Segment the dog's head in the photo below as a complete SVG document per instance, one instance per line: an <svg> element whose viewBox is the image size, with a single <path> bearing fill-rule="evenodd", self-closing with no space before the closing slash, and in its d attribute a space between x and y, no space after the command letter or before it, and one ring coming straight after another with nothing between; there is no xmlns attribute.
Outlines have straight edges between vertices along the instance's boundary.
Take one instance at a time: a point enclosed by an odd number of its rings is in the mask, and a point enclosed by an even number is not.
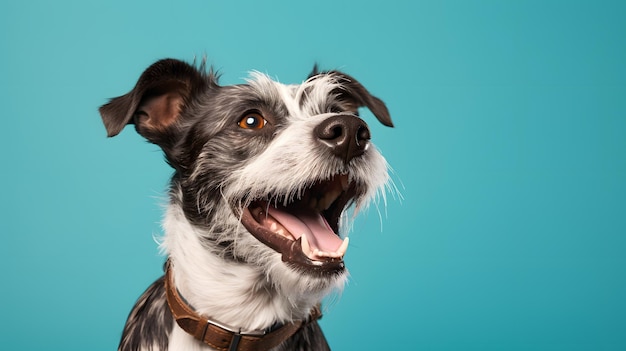
<svg viewBox="0 0 626 351"><path fill-rule="evenodd" d="M252 73L246 85L220 86L214 74L177 60L167 59L155 63L142 74L133 90L101 107L100 112L109 136L115 136L128 124L134 124L137 132L163 149L168 162L175 170L172 182L172 200L181 206L187 220L200 230L206 249L231 260L260 266L268 276L279 273L322 281L345 275L343 258L348 242L338 234L344 231L348 208L360 209L382 191L388 179L386 162L370 141L370 129L358 114L359 107L367 107L382 124L393 126L387 109L381 100L373 96L355 79L338 71L314 72L301 85L283 85L259 73Z"/></svg>

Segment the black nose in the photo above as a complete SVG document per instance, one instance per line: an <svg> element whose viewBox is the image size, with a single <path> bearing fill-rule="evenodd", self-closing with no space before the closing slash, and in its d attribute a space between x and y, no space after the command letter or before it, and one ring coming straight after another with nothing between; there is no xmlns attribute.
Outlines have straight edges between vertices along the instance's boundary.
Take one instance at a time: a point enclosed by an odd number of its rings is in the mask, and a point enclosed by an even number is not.
<svg viewBox="0 0 626 351"><path fill-rule="evenodd" d="M337 115L328 118L318 125L314 130L314 136L317 137L320 143L328 147L333 154L343 160L347 163L354 158L363 154L368 147L371 136L367 124L361 119L352 115Z"/></svg>

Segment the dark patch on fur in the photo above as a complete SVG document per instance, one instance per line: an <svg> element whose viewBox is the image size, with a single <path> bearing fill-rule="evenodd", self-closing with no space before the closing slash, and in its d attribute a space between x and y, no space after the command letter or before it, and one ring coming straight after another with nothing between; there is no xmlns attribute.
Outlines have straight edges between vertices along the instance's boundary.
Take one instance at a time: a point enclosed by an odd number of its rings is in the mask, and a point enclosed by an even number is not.
<svg viewBox="0 0 626 351"><path fill-rule="evenodd" d="M274 351L306 351L310 350L321 351L330 351L330 348L322 331L318 323L316 322L311 322L299 330L298 332L274 349Z"/></svg>
<svg viewBox="0 0 626 351"><path fill-rule="evenodd" d="M118 349L118 351L136 351L142 349L151 351L155 345L157 350L167 350L169 336L173 327L173 317L170 311L165 298L164 277L161 277L150 286L138 300L128 317Z"/></svg>

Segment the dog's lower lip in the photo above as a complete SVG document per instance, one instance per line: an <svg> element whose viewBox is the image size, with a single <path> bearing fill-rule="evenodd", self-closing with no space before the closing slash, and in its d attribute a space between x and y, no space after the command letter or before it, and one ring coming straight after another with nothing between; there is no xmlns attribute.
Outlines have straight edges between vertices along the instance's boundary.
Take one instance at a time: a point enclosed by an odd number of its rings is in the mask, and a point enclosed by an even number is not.
<svg viewBox="0 0 626 351"><path fill-rule="evenodd" d="M343 256L347 248L348 242L346 238L337 252L330 253L317 250L311 248L307 237L298 235L297 239L292 234L287 231L283 234L279 234L271 230L271 224L275 222L278 226L281 224L266 213L267 203L260 202L256 202L241 211L241 222L252 235L264 244L271 248L282 255L282 260L288 264L305 271L320 274L336 274L342 272L345 268L343 260ZM270 227L264 226L262 221L269 221Z"/></svg>

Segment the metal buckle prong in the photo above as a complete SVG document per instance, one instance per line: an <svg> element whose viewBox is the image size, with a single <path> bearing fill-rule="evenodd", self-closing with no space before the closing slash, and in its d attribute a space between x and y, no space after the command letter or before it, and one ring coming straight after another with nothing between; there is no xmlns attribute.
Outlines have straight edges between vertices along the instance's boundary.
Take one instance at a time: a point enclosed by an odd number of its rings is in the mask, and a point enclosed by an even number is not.
<svg viewBox="0 0 626 351"><path fill-rule="evenodd" d="M241 339L242 336L243 335L238 332L236 333L234 333L229 347L229 351L237 351L239 343Z"/></svg>

